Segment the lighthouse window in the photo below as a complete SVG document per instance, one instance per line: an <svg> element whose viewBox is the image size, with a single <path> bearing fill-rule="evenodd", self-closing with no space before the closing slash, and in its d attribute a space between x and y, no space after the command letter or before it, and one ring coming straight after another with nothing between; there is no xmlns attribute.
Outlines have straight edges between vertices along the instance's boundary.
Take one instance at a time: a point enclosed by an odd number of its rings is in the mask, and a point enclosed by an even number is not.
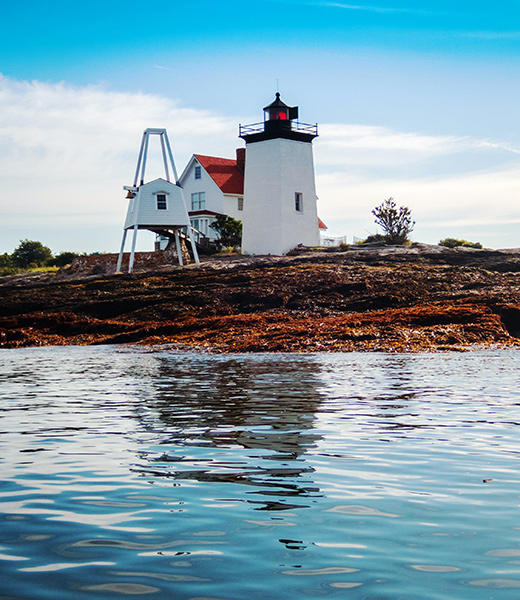
<svg viewBox="0 0 520 600"><path fill-rule="evenodd" d="M237 207L238 211L243 211L244 201L244 200L245 199L241 198L236 199L238 200Z"/></svg>
<svg viewBox="0 0 520 600"><path fill-rule="evenodd" d="M160 210L166 210L167 208L166 199L166 195L164 194L157 194L157 209Z"/></svg>
<svg viewBox="0 0 520 600"><path fill-rule="evenodd" d="M199 165L195 166L195 179L201 179L201 167L202 166Z"/></svg>
<svg viewBox="0 0 520 600"><path fill-rule="evenodd" d="M270 110L270 120L287 120L287 113L285 110L277 108L278 109L274 109Z"/></svg>
<svg viewBox="0 0 520 600"><path fill-rule="evenodd" d="M303 212L302 193L297 192L295 194L295 210L299 212Z"/></svg>
<svg viewBox="0 0 520 600"><path fill-rule="evenodd" d="M205 192L200 192L198 193L192 193L191 196L191 210L201 210L205 209Z"/></svg>

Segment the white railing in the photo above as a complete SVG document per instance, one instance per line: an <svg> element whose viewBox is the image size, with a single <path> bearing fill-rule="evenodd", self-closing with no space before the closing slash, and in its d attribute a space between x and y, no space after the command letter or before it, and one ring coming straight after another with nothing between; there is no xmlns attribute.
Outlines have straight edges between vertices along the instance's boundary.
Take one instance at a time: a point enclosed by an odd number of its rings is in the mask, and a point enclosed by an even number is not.
<svg viewBox="0 0 520 600"><path fill-rule="evenodd" d="M327 236L321 235L321 246L326 247L336 247L347 243L347 236Z"/></svg>
<svg viewBox="0 0 520 600"><path fill-rule="evenodd" d="M318 128L317 124L308 124L295 121L288 121L267 121L246 125L239 125L239 137L260 133L264 132L266 123L276 122L277 123L281 123L289 129L293 131L309 134L316 136L318 135Z"/></svg>

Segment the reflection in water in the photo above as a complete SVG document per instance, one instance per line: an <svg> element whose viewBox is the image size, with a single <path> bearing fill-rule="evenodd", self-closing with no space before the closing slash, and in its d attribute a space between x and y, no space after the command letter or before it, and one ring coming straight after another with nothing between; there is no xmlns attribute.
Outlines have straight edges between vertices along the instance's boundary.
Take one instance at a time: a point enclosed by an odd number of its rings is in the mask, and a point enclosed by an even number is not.
<svg viewBox="0 0 520 600"><path fill-rule="evenodd" d="M138 410L138 417L145 431L153 436L156 445L169 446L170 450L154 452L140 452L139 456L147 461L136 469L144 476L165 477L173 479L240 484L254 487L255 496L277 496L282 498L247 500L262 510L284 510L305 505L288 501L284 498L314 497L320 492L309 477L313 470L302 456L322 438L313 430L316 412L322 401L319 389L321 384L319 365L312 360L273 360L248 362L235 358L205 361L189 366L197 368L196 380L184 363L162 355L157 370L157 387L155 395L146 398ZM214 457L201 459L195 448L217 448L225 450ZM249 451L244 461L243 448Z"/></svg>
<svg viewBox="0 0 520 600"><path fill-rule="evenodd" d="M90 600L129 597L229 600L347 597L357 600L509 600L520 585L518 511L518 448L520 352L501 351L460 355L292 355L232 356L182 355L159 348L36 348L0 354L0 563L3 599L19 600L84 598Z"/></svg>

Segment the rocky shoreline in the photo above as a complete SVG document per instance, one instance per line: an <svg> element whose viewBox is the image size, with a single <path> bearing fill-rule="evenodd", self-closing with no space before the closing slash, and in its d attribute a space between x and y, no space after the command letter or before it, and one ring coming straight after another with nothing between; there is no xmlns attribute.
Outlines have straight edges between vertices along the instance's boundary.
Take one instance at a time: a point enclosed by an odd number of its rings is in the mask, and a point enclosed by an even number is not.
<svg viewBox="0 0 520 600"><path fill-rule="evenodd" d="M468 349L473 347L520 346L520 250L482 250L414 244L410 247L357 248L342 252L318 252L302 251L286 257L225 257L208 259L199 267L158 266L127 275L99 269L71 269L56 274L15 276L0 278L0 348L58 345L125 344L170 344L177 348L221 352L274 352L365 351L407 352Z"/></svg>

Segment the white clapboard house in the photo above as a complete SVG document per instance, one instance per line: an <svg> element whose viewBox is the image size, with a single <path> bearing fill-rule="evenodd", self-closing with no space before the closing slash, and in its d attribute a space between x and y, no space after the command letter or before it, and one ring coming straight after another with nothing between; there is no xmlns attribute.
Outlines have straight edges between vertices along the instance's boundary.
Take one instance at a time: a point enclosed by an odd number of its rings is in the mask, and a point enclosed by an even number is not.
<svg viewBox="0 0 520 600"><path fill-rule="evenodd" d="M191 225L199 235L213 241L219 236L210 226L216 216L221 215L229 216L241 221L243 220L244 195L244 170L245 148L237 149L237 159L231 159L197 154L193 155L180 177L179 182L183 189L188 208Z"/></svg>

